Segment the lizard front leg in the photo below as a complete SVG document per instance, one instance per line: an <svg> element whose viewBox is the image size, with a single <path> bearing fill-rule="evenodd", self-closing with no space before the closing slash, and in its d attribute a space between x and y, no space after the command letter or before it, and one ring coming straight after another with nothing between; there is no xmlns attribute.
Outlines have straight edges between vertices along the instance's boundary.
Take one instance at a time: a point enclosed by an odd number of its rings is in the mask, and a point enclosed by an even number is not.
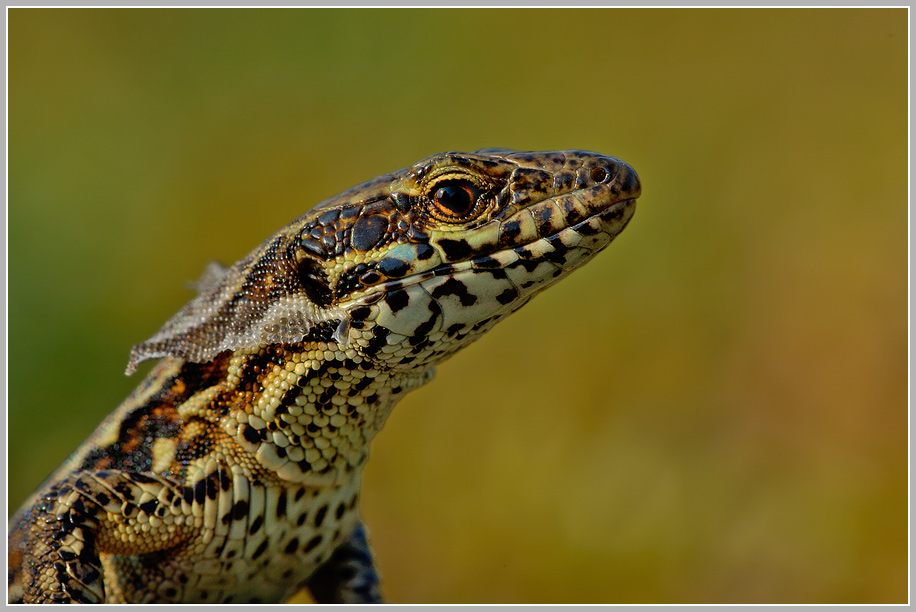
<svg viewBox="0 0 916 612"><path fill-rule="evenodd" d="M379 576L375 568L371 551L367 540L365 527L359 522L348 540L336 548L332 555L309 579L306 586L318 603L383 603L379 588Z"/></svg>
<svg viewBox="0 0 916 612"><path fill-rule="evenodd" d="M116 470L82 472L53 485L28 512L25 519L29 534L21 554L25 603L101 603L106 601L106 588L100 553L139 555L177 546L187 538L192 528L189 513L182 512L183 499L178 486L166 479L139 473Z"/></svg>

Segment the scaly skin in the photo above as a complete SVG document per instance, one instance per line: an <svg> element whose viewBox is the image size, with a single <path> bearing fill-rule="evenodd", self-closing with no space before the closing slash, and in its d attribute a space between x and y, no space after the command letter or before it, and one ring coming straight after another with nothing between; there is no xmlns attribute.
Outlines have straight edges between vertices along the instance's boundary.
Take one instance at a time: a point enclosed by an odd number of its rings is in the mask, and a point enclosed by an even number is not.
<svg viewBox="0 0 916 612"><path fill-rule="evenodd" d="M305 586L322 602L380 602L378 580L358 513L360 479L370 443L399 399L432 378L433 368L603 249L630 221L641 186L633 169L617 159L579 151L533 153L492 150L437 155L349 190L326 201L291 223L229 269L212 267L198 285L200 294L149 340L131 350L128 374L144 359L161 359L144 382L38 490L9 523L9 599L28 602L278 602Z"/></svg>

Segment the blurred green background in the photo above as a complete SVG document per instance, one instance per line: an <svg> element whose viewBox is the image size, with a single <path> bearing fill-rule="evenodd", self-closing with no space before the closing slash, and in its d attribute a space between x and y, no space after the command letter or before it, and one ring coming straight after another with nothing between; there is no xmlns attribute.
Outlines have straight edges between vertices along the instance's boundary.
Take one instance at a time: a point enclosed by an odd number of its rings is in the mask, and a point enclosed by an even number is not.
<svg viewBox="0 0 916 612"><path fill-rule="evenodd" d="M8 11L9 105L9 335L8 488L10 512L141 380L122 376L130 346L144 340L193 295L187 287L213 258L230 264L305 209L350 186L442 150L582 148L619 156L639 170L645 190L633 223L606 252L439 369L437 380L403 400L374 444L362 501L388 598L396 602L773 603L903 602L907 601L907 10L13 10Z"/></svg>

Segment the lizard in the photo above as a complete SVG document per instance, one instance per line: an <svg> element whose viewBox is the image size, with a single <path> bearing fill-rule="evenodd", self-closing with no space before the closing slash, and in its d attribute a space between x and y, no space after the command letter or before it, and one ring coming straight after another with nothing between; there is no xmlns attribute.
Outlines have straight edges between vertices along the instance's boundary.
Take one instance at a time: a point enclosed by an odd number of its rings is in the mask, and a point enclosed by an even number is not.
<svg viewBox="0 0 916 612"><path fill-rule="evenodd" d="M586 151L521 152L487 148L473 153L446 152L361 184L324 201L287 225L230 268L212 264L197 285L198 294L153 336L130 351L127 375L145 360L159 360L138 387L38 489L10 520L8 547L8 597L10 602L139 603L161 602L248 603L284 601L304 586L319 603L381 603L379 579L359 512L360 482L370 443L402 396L431 380L436 366L597 254L627 226L642 188L636 172L622 160Z"/></svg>

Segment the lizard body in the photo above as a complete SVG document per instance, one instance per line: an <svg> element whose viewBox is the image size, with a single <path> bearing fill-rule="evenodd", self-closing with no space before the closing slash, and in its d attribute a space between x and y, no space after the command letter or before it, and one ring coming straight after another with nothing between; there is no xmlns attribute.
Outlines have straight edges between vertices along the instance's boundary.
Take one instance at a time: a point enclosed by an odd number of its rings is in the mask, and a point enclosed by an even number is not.
<svg viewBox="0 0 916 612"><path fill-rule="evenodd" d="M381 600L364 529L358 518L360 477L370 443L401 396L429 381L437 365L604 248L629 223L641 188L634 170L617 159L583 151L534 152L489 151L439 154L341 193L300 216L229 269L213 266L198 284L199 295L176 314L157 334L131 351L128 374L144 359L161 360L139 386L28 500L9 523L9 600L13 602L277 602L306 585L319 602L376 602Z"/></svg>

